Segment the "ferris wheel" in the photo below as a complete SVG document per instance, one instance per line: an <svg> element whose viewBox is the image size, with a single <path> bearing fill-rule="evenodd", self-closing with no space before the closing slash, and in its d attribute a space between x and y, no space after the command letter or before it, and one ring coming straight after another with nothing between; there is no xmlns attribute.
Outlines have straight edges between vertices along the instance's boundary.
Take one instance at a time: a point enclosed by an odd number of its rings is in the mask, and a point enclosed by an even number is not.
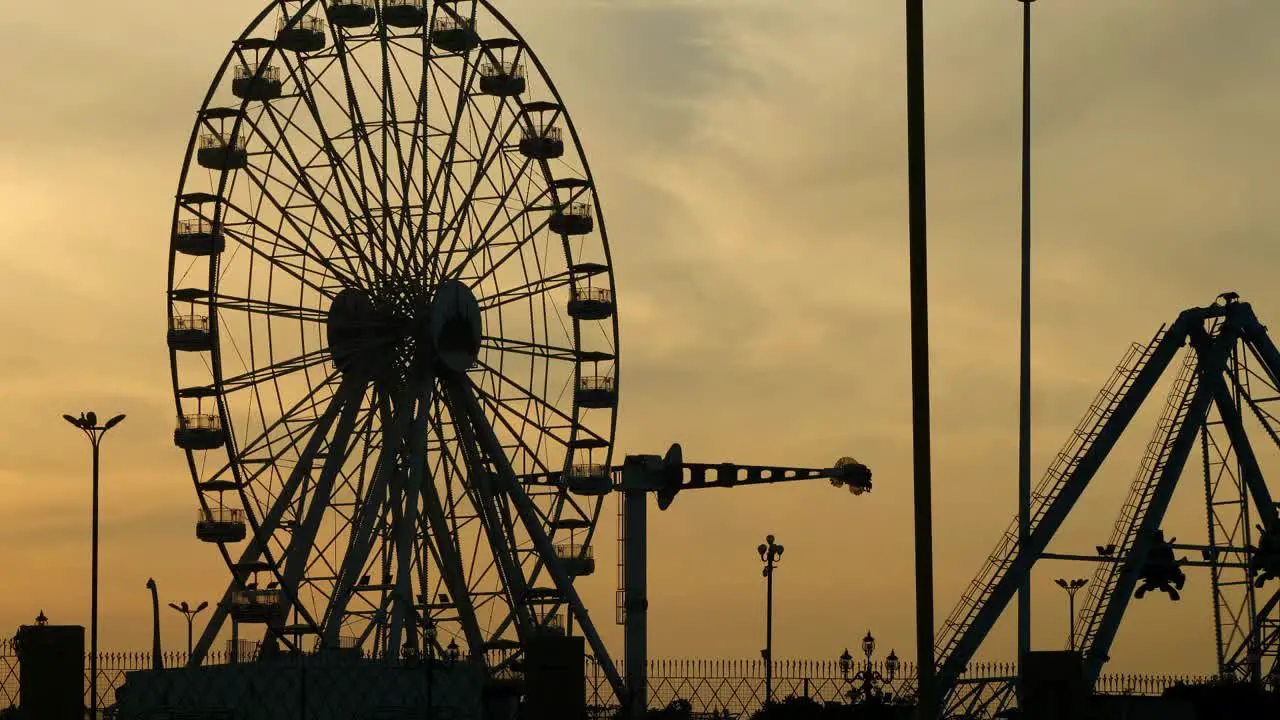
<svg viewBox="0 0 1280 720"><path fill-rule="evenodd" d="M250 24L224 59L197 115L176 193L168 282L169 348L178 421L173 440L185 452L199 499L197 537L219 546L233 579L191 660L199 664L227 621L262 625L267 649L356 649L366 656L387 657L410 651L446 652L481 661L535 633L578 627L600 660L608 656L573 586L574 578L594 572L591 539L607 493L618 396L618 329L610 255L596 188L569 114L540 62L510 23L485 0L274 0Z"/></svg>

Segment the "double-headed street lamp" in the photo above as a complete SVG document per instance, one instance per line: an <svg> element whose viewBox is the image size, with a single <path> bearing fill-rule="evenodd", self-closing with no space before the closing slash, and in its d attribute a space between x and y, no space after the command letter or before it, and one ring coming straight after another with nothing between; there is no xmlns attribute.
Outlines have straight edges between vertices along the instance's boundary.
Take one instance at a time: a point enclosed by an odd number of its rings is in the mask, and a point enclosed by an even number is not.
<svg viewBox="0 0 1280 720"><path fill-rule="evenodd" d="M1087 579L1079 578L1069 580L1060 578L1055 580L1056 584L1067 592L1069 599L1069 650L1076 650L1075 633L1075 614L1074 598L1077 592L1087 584Z"/></svg>
<svg viewBox="0 0 1280 720"><path fill-rule="evenodd" d="M861 647L866 659L865 669L853 672L853 658L847 647L839 658L840 667L843 678L851 686L848 693L851 703L870 702L873 698L877 700L887 700L890 696L885 693L884 686L892 682L899 667L899 659L893 649L885 661L885 668L887 675L874 670L871 659L875 649L875 640L869 630L861 642Z"/></svg>
<svg viewBox="0 0 1280 720"><path fill-rule="evenodd" d="M97 692L98 587L99 507L99 465L101 441L106 432L126 418L124 414L117 415L99 426L96 412L82 412L78 418L68 414L61 416L68 422L82 431L89 440L92 448L92 520L91 621L90 676L90 717L96 720L98 703Z"/></svg>
<svg viewBox="0 0 1280 720"><path fill-rule="evenodd" d="M169 607L183 614L186 620L188 632L187 635L188 639L187 652L189 658L192 652L193 622L196 615L197 615L208 607L208 601L202 601L193 611L185 600L179 604L169 603Z"/></svg>
<svg viewBox="0 0 1280 720"><path fill-rule="evenodd" d="M775 536L771 534L766 537L766 543L760 544L757 548L761 561L765 563L762 573L767 581L766 638L766 646L762 653L765 666L765 703L767 707L772 701L772 637L773 615L773 572L784 551L783 546L775 543Z"/></svg>

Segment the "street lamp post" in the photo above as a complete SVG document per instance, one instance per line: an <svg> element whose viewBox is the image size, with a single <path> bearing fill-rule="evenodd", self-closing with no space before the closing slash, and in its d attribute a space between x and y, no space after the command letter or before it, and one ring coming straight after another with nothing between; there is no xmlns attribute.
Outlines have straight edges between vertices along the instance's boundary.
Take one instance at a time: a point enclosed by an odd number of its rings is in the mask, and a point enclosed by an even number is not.
<svg viewBox="0 0 1280 720"><path fill-rule="evenodd" d="M169 607L183 614L186 620L188 632L187 635L188 641L187 652L189 658L192 652L193 622L196 615L197 615L208 607L208 601L202 601L194 610L189 607L188 602L184 601L179 604L169 603Z"/></svg>
<svg viewBox="0 0 1280 720"><path fill-rule="evenodd" d="M82 412L78 418L68 414L61 416L68 422L82 431L89 440L92 448L92 521L91 620L90 675L90 718L97 720L98 699L97 694L98 587L99 523L99 474L100 444L105 433L125 419L124 413L117 415L99 426L95 412Z"/></svg>
<svg viewBox="0 0 1280 720"><path fill-rule="evenodd" d="M767 708L772 702L772 640L773 618L773 572L783 553L784 549L782 545L775 543L775 537L771 534L766 537L766 543L760 544L757 549L761 559L765 564L762 573L766 579L767 591L766 624L766 646L762 654L765 665L765 704Z"/></svg>
<svg viewBox="0 0 1280 720"><path fill-rule="evenodd" d="M865 669L853 673L853 658L847 647L839 658L839 664L843 678L850 687L848 695L851 703L866 703L875 700L883 701L892 697L884 692L884 686L892 682L899 667L899 660L895 651L891 651L885 662L886 675L873 669L872 658L875 647L875 640L869 630L861 642L861 648L865 657Z"/></svg>
<svg viewBox="0 0 1280 720"><path fill-rule="evenodd" d="M1067 592L1069 600L1069 650L1076 650L1075 635L1075 614L1074 598L1077 592L1087 584L1087 579L1079 578L1069 580L1060 578L1055 580L1056 584Z"/></svg>

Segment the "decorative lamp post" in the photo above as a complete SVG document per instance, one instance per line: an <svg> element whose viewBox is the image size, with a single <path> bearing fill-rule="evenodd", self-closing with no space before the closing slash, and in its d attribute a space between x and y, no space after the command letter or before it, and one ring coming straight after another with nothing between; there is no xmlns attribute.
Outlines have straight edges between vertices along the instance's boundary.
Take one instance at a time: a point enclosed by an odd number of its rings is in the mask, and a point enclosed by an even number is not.
<svg viewBox="0 0 1280 720"><path fill-rule="evenodd" d="M193 622L196 615L197 615L208 607L208 601L202 601L193 611L185 600L179 604L169 603L169 607L183 614L186 620L188 632L187 635L188 639L187 652L189 658L192 652Z"/></svg>
<svg viewBox="0 0 1280 720"><path fill-rule="evenodd" d="M446 649L446 658L450 666L456 664L460 658L460 649L455 640L451 639Z"/></svg>
<svg viewBox="0 0 1280 720"><path fill-rule="evenodd" d="M434 703L433 694L435 651L438 631L432 618L427 616L423 624L423 633L427 670L427 707L429 716L434 716Z"/></svg>
<svg viewBox="0 0 1280 720"><path fill-rule="evenodd" d="M765 703L766 707L772 703L772 639L773 617L773 572L784 551L784 546L775 543L775 536L771 534L766 537L766 543L759 544L757 551L765 565L762 572L767 582L766 633L766 646L762 653L765 666Z"/></svg>
<svg viewBox="0 0 1280 720"><path fill-rule="evenodd" d="M116 415L102 425L98 425L96 413L89 411L80 414L78 418L68 414L61 416L68 422L82 431L89 440L92 448L92 523L91 620L90 677L90 717L96 720L98 707L97 678L98 603L99 507L99 474L100 444L105 433L125 419L125 414Z"/></svg>
<svg viewBox="0 0 1280 720"><path fill-rule="evenodd" d="M1069 600L1069 616L1068 620L1069 628L1069 650L1076 650L1075 633L1075 615L1074 598L1077 592L1087 584L1087 579L1079 578L1068 580L1060 578L1055 580L1056 584L1067 592Z"/></svg>
<svg viewBox="0 0 1280 720"><path fill-rule="evenodd" d="M895 651L891 651L885 662L886 675L873 669L872 658L875 648L875 639L869 631L861 642L861 648L865 657L865 668L859 671L854 671L853 657L847 647L838 658L842 677L850 687L848 694L851 703L866 703L874 701L885 701L891 698L891 694L884 692L884 686L892 682L899 667L899 659Z"/></svg>

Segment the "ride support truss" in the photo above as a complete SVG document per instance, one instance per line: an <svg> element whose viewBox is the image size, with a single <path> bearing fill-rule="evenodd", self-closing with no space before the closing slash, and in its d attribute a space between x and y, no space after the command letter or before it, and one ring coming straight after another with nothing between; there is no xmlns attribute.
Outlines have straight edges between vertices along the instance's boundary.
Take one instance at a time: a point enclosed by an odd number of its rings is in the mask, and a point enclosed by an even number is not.
<svg viewBox="0 0 1280 720"><path fill-rule="evenodd" d="M939 632L936 649L941 692L954 704L967 666L1037 560L1045 556L1097 562L1089 593L1075 621L1087 682L1097 681L1138 581L1146 579L1153 550L1199 550L1202 561L1180 560L1175 565L1209 566L1213 591L1219 672L1265 684L1280 676L1280 593L1265 596L1262 589L1279 564L1277 506L1263 476L1257 454L1269 442L1272 451L1280 450L1280 421L1269 413L1267 402L1280 398L1280 353L1251 308L1233 293L1224 293L1210 306L1187 309L1144 345L1133 345L1055 458L1032 497L1029 541L1019 548L1016 517ZM1184 347L1188 348L1107 545L1098 545L1096 556L1046 553L1054 536L1156 384ZM1209 540L1203 545L1165 544L1160 527L1183 471L1194 453L1203 466ZM1245 426L1255 429L1256 450Z"/></svg>

